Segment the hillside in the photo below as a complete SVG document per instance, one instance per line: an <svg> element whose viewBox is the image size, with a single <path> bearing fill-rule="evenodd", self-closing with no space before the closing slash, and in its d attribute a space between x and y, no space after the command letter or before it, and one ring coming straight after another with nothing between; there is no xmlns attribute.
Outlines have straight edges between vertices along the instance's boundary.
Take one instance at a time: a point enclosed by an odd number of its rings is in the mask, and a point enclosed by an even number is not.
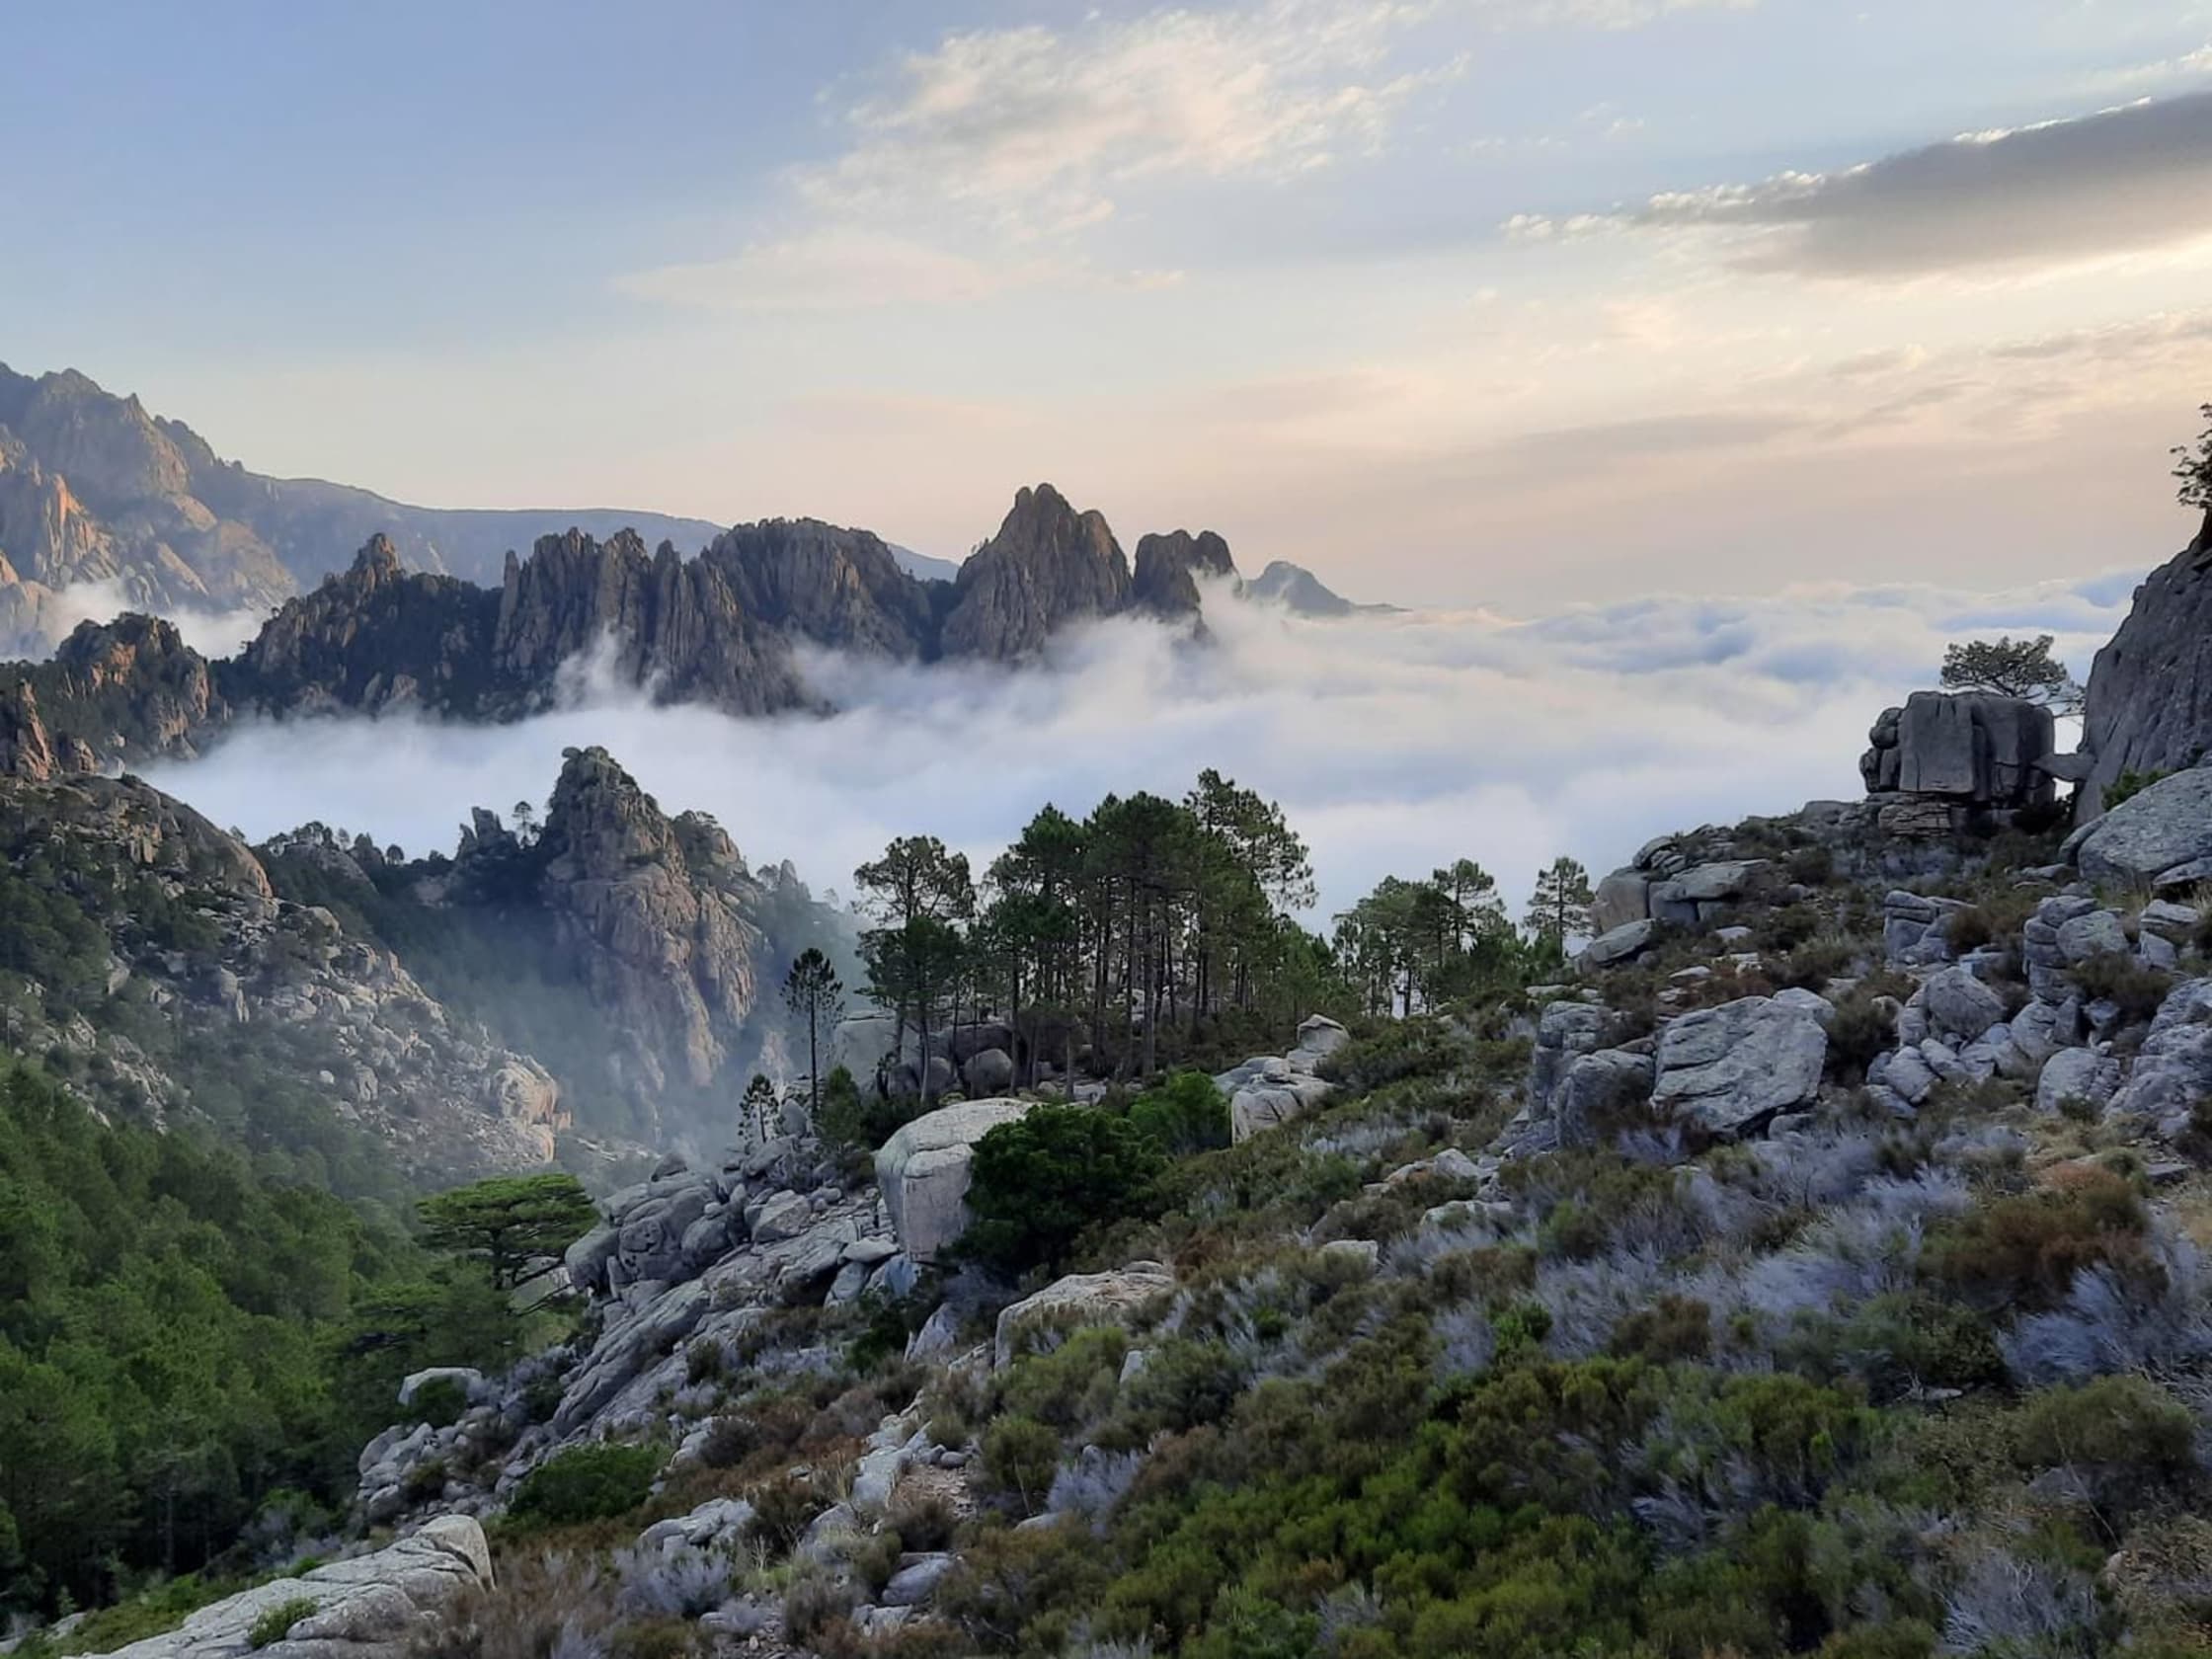
<svg viewBox="0 0 2212 1659"><path fill-rule="evenodd" d="M480 1390L448 1425L403 1416L362 1453L359 1515L382 1526L456 1514L490 1523L499 1585L460 1593L444 1617L461 1651L514 1638L822 1654L1836 1654L2200 1651L2207 1414L2205 1029L2212 934L2203 911L2116 872L2201 774L2184 773L2117 808L2070 852L2046 788L1991 799L1895 791L1664 838L1622 870L1646 889L1635 948L1541 984L1545 958L1460 944L1402 1016L1284 1017L1282 1050L1213 1075L1185 1070L1144 1091L1053 1088L942 1106L883 1139L832 1112L815 1136L764 1125L721 1160L665 1167L613 1198L565 1259L595 1312L582 1339Z"/></svg>

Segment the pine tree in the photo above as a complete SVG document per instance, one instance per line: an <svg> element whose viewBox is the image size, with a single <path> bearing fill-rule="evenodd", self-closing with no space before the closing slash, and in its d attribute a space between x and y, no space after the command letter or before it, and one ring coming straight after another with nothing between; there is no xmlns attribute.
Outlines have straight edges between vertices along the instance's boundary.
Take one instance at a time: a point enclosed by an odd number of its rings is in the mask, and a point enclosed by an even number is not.
<svg viewBox="0 0 2212 1659"><path fill-rule="evenodd" d="M1563 950L1567 939L1589 933L1589 907L1594 897L1587 870L1576 860L1562 855L1539 875L1524 923L1532 934L1555 950Z"/></svg>
<svg viewBox="0 0 2212 1659"><path fill-rule="evenodd" d="M809 1119L819 1124L821 1108L820 1036L825 1025L833 1029L845 1012L844 986L828 959L818 948L809 947L793 961L784 983L783 993L786 1007L807 1029L809 1060Z"/></svg>

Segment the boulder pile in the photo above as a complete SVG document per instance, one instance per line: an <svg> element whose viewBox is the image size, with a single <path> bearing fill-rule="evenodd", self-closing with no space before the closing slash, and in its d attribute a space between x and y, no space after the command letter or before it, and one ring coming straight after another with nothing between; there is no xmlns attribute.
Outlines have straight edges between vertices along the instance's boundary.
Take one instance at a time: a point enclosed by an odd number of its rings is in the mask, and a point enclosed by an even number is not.
<svg viewBox="0 0 2212 1659"><path fill-rule="evenodd" d="M1349 1042L1349 1032L1336 1021L1316 1013L1300 1024L1297 1044L1288 1055L1255 1057L1214 1078L1216 1085L1229 1101L1232 1140L1239 1144L1258 1132L1293 1120L1328 1100L1335 1087L1316 1074L1319 1064Z"/></svg>

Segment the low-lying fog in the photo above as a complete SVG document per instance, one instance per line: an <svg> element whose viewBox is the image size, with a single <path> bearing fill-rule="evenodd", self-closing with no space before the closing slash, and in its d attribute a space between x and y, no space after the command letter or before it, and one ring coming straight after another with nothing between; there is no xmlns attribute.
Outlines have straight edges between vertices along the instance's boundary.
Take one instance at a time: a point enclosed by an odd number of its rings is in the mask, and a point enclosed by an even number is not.
<svg viewBox="0 0 2212 1659"><path fill-rule="evenodd" d="M1215 647L1194 651L1152 624L1125 620L1066 634L1043 667L1016 672L961 667L907 669L824 656L811 667L837 715L747 721L617 694L582 675L573 705L512 726L474 729L410 718L323 720L241 729L200 760L151 768L150 780L255 839L313 818L420 852L451 849L470 805L543 804L567 746L605 745L668 808L711 811L756 864L789 858L816 889L849 890L852 868L897 833L932 832L984 863L1047 801L1081 816L1107 791L1179 793L1209 764L1280 801L1313 848L1323 919L1390 873L1417 875L1462 854L1487 866L1518 908L1541 863L1568 852L1602 874L1656 832L1860 793L1856 761L1878 711L1934 681L1946 640L2049 631L2079 676L2127 608L2132 573L1991 595L1914 588L1806 590L1751 600L1656 598L1577 609L1531 622L1477 613L1406 613L1315 623L1218 597L1207 609Z"/></svg>

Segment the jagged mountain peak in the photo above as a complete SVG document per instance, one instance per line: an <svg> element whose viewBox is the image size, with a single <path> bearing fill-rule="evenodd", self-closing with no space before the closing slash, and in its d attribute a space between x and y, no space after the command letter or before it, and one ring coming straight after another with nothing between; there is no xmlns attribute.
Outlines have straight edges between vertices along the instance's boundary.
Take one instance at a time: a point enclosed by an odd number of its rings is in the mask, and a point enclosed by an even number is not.
<svg viewBox="0 0 2212 1659"><path fill-rule="evenodd" d="M371 586L385 579L398 577L404 572L400 555L388 535L380 531L370 537L356 555L349 573L353 578L367 580Z"/></svg>
<svg viewBox="0 0 2212 1659"><path fill-rule="evenodd" d="M1130 566L1103 515L1094 510L1079 512L1049 482L1021 489L996 534L968 559L956 580L957 601L945 625L941 646L946 654L1012 660L1035 654L1055 628L1066 622L1117 613L1127 605L1131 587Z"/></svg>

